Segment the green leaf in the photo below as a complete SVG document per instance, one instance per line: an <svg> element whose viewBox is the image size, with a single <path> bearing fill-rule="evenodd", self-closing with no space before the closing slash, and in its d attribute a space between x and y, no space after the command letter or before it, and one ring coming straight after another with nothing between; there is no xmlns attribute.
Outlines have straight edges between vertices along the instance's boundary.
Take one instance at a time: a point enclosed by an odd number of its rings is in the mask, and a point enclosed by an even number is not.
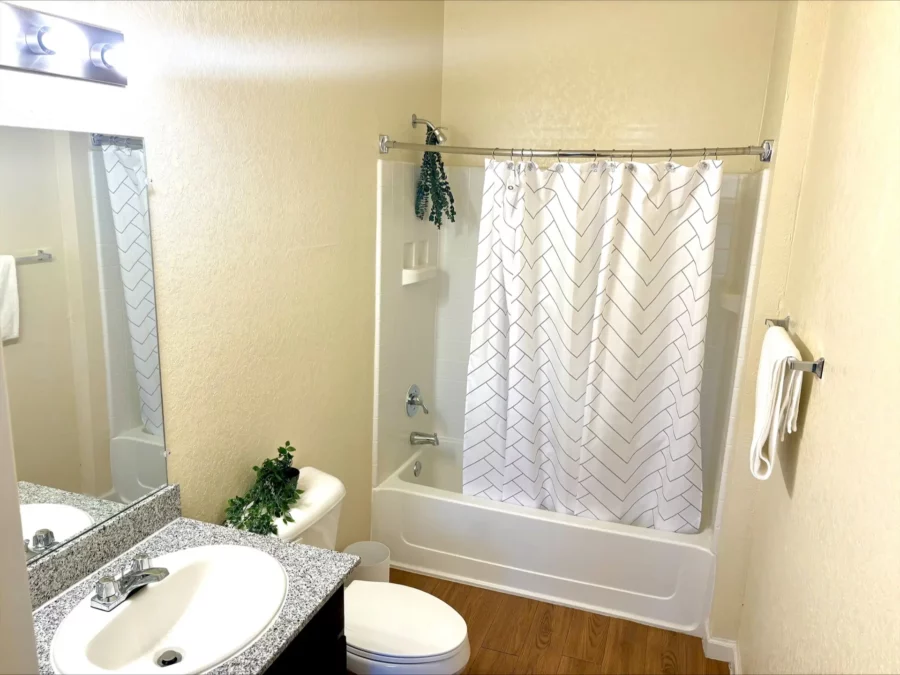
<svg viewBox="0 0 900 675"><path fill-rule="evenodd" d="M431 210L428 216L428 220L436 225L439 230L445 213L450 222L455 222L455 215L454 200L440 153L426 152L423 156L422 166L416 191L415 210L417 218L424 220L427 208L429 197L431 202ZM428 132L426 136L426 145L437 145L436 135L432 132Z"/></svg>
<svg viewBox="0 0 900 675"><path fill-rule="evenodd" d="M302 494L302 490L296 489L287 476L286 470L292 466L293 454L297 450L287 441L284 446L279 448L277 459L267 459L259 466L252 467L257 476L255 482L243 497L229 498L226 510L226 525L264 535L278 533L273 521L281 517L284 522L294 522L289 513L291 507Z"/></svg>

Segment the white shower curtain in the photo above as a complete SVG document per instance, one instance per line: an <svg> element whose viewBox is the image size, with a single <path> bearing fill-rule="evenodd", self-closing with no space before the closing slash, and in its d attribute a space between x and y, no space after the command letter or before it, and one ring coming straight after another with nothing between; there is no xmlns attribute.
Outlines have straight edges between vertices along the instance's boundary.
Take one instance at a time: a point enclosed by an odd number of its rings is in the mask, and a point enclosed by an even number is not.
<svg viewBox="0 0 900 675"><path fill-rule="evenodd" d="M163 427L159 358L152 259L151 252L147 180L143 150L110 144L102 146L103 157L118 250L119 266L124 289L126 312L136 375L136 383L141 404L141 418L145 431L162 436Z"/></svg>
<svg viewBox="0 0 900 675"><path fill-rule="evenodd" d="M464 444L464 494L587 517L679 532L698 532L702 498L699 400L722 166L720 161L705 160L694 166L610 162L562 163L542 171L532 163L486 161L467 390Z"/></svg>

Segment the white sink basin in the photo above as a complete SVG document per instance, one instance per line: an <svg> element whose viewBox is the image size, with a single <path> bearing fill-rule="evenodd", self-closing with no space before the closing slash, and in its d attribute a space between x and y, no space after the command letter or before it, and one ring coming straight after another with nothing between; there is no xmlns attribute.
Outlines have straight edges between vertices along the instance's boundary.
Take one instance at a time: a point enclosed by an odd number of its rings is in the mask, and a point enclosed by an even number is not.
<svg viewBox="0 0 900 675"><path fill-rule="evenodd" d="M52 531L57 542L63 542L88 528L92 526L94 522L91 516L78 508L66 505L56 504L40 504L20 504L20 513L23 533L23 537L31 541L36 530L43 529L48 529Z"/></svg>
<svg viewBox="0 0 900 675"><path fill-rule="evenodd" d="M89 596L78 604L60 625L51 643L51 662L55 673L132 673L170 675L181 673L200 673L215 667L246 648L270 626L280 611L287 589L287 578L279 562L264 552L241 546L220 545L191 548L153 558L154 566L168 568L169 576L138 591L122 604L109 612L91 608ZM182 661L164 667L157 664L157 658L170 649L182 655Z"/></svg>

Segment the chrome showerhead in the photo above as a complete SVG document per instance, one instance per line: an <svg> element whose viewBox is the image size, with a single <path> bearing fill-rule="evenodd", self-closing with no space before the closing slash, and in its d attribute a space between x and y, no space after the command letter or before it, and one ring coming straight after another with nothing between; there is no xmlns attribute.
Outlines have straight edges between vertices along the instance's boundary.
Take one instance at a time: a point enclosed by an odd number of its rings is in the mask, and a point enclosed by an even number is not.
<svg viewBox="0 0 900 675"><path fill-rule="evenodd" d="M423 118L418 118L414 113L412 116L412 125L415 129L420 124L425 124L428 130L433 133L436 141L438 145L444 144L447 139L441 128L437 127L429 121Z"/></svg>

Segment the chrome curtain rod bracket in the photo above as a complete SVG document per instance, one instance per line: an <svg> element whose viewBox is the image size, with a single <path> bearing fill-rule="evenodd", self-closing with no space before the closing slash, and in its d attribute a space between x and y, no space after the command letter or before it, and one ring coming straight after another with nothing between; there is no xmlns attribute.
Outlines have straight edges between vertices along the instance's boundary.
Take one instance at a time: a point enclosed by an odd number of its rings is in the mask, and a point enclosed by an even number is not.
<svg viewBox="0 0 900 675"><path fill-rule="evenodd" d="M774 150L774 141L766 140L759 146L721 147L713 148L655 149L611 149L572 150L513 148L494 148L447 146L443 145L439 146L394 141L387 135L379 135L379 154L387 154L392 149L422 152L438 152L444 154L461 154L477 156L510 157L529 158L583 158L596 159L597 157L639 159L685 157L757 156L762 162L771 162ZM430 129L436 128L420 118L416 118L414 123L427 123Z"/></svg>
<svg viewBox="0 0 900 675"><path fill-rule="evenodd" d="M814 374L817 378L822 379L824 374L825 361L823 357L813 361L789 361L789 368L796 371L807 372ZM765 325L771 327L780 327L787 331L790 325L790 315L782 319L765 319Z"/></svg>

